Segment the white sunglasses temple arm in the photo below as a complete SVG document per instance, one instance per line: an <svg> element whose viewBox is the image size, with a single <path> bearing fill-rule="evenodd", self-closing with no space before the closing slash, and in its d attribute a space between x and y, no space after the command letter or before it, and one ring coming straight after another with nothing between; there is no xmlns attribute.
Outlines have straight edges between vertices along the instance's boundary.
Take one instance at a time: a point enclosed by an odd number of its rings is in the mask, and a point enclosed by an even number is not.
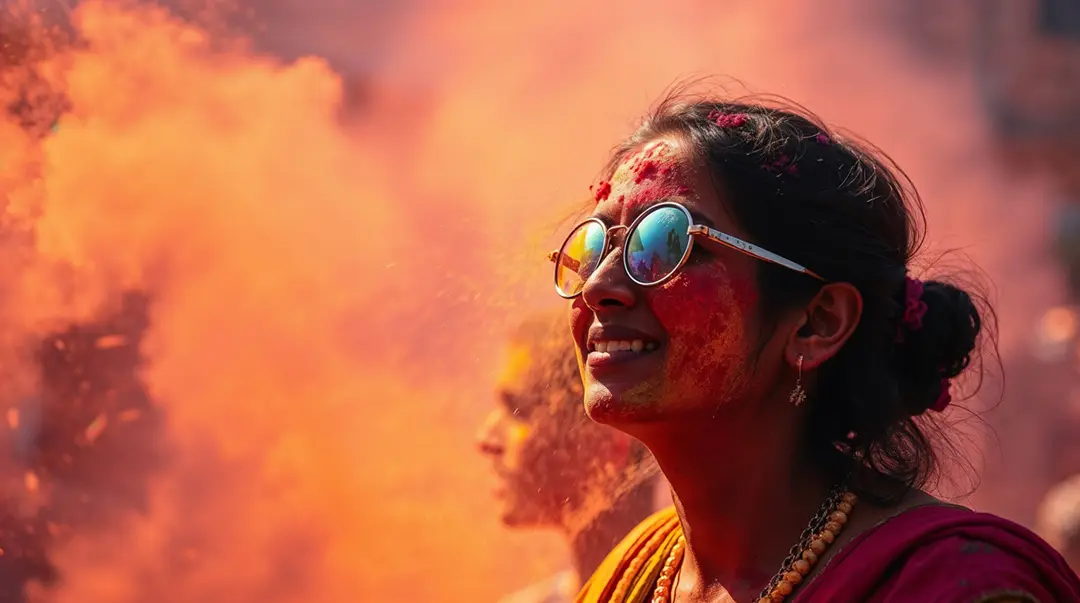
<svg viewBox="0 0 1080 603"><path fill-rule="evenodd" d="M704 236L708 239L764 261L776 264L786 268L812 277L824 281L824 279L812 271L801 265L743 240L703 225L692 225L689 230L690 235Z"/></svg>

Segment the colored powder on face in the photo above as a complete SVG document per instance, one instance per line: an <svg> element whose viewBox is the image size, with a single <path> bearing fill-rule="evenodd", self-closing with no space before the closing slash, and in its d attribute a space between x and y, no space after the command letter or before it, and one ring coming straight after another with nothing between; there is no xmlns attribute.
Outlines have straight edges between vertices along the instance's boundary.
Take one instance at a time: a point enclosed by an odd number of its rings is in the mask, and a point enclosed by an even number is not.
<svg viewBox="0 0 1080 603"><path fill-rule="evenodd" d="M612 188L611 182L605 181L601 181L597 187L595 193L595 198L598 203L607 199L610 195Z"/></svg>
<svg viewBox="0 0 1080 603"><path fill-rule="evenodd" d="M506 470L513 471L520 469L524 458L523 452L533 430L528 425L518 422L510 422L506 429L504 447L506 452L504 459Z"/></svg>
<svg viewBox="0 0 1080 603"><path fill-rule="evenodd" d="M630 211L638 211L659 201L681 195L681 191L687 191L691 190L674 177L678 172L674 171L659 179L646 181L642 184L633 184L626 188L627 192L623 197L623 202Z"/></svg>
<svg viewBox="0 0 1080 603"><path fill-rule="evenodd" d="M645 161L636 167L635 172L635 183L640 184L647 180L654 180L667 174L671 171L672 167L670 163L649 159Z"/></svg>
<svg viewBox="0 0 1080 603"><path fill-rule="evenodd" d="M745 359L749 351L745 317L750 316L757 297L753 279L748 277L732 278L725 267L717 263L684 268L677 277L647 293L647 303L669 335L662 397L670 404L715 407L727 400L737 397L747 385Z"/></svg>
<svg viewBox="0 0 1080 603"><path fill-rule="evenodd" d="M531 351L526 345L512 345L507 348L501 370L496 378L497 387L504 388L511 388L517 386L525 380L533 366L533 359Z"/></svg>
<svg viewBox="0 0 1080 603"><path fill-rule="evenodd" d="M649 143L639 151L625 160L620 164L612 178L612 182L616 185L634 183L640 183L643 179L639 179L640 174L646 163L659 162L663 164L668 164L674 161L674 154L671 145L662 140ZM650 169L658 170L659 166Z"/></svg>
<svg viewBox="0 0 1080 603"><path fill-rule="evenodd" d="M635 155L620 165L612 179L615 197L621 205L625 204L630 211L637 211L664 199L679 195L688 196L692 189L686 185L685 173L677 159L670 145L663 141L651 143Z"/></svg>

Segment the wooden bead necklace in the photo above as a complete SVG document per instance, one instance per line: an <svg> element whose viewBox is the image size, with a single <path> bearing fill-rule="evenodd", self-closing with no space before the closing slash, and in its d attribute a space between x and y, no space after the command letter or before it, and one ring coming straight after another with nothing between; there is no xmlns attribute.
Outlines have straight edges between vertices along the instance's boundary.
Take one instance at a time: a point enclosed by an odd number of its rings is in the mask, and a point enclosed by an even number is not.
<svg viewBox="0 0 1080 603"><path fill-rule="evenodd" d="M759 595L758 603L782 603L800 585L842 530L857 500L853 493L839 488L831 493L802 534L798 543L794 545L778 572ZM652 603L670 603L672 599L672 584L685 553L685 537L680 535L666 560L653 593Z"/></svg>

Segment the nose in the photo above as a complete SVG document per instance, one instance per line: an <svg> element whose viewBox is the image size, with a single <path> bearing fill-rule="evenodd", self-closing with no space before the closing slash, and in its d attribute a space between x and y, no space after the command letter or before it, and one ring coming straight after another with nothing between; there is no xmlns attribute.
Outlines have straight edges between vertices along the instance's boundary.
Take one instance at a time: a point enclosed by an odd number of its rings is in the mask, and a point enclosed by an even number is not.
<svg viewBox="0 0 1080 603"><path fill-rule="evenodd" d="M601 262L585 283L582 290L582 299L585 303L594 313L617 308L631 308L637 303L635 286L623 266L623 246L616 246Z"/></svg>
<svg viewBox="0 0 1080 603"><path fill-rule="evenodd" d="M505 450L505 439L502 435L502 413L498 410L494 410L486 417L477 434L477 446L480 453L495 456L503 454Z"/></svg>

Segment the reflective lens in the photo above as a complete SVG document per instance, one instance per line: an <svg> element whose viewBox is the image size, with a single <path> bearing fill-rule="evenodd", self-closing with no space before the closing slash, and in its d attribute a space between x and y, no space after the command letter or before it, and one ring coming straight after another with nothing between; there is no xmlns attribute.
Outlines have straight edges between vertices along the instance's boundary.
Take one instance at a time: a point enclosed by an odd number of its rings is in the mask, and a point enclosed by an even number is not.
<svg viewBox="0 0 1080 603"><path fill-rule="evenodd" d="M661 206L645 214L629 234L625 259L627 273L638 283L644 285L655 284L672 274L682 262L689 249L690 239L689 228L691 223L689 214L679 208L668 206Z"/></svg>
<svg viewBox="0 0 1080 603"><path fill-rule="evenodd" d="M604 251L606 229L597 221L587 221L574 230L564 244L557 258L555 277L558 290L563 296L573 296L581 291L585 282L598 266Z"/></svg>

